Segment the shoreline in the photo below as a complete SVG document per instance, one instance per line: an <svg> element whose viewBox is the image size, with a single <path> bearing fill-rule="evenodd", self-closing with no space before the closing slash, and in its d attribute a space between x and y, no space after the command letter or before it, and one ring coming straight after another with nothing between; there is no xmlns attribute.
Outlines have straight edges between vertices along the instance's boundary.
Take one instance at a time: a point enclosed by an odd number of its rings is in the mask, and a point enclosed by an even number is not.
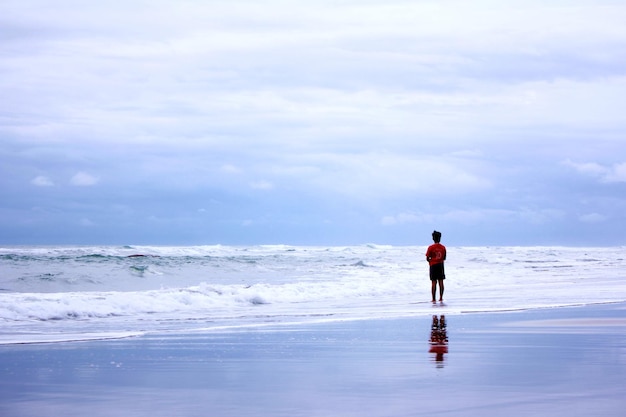
<svg viewBox="0 0 626 417"><path fill-rule="evenodd" d="M103 327L98 331L91 330L82 332L78 329L74 329L68 332L54 332L40 333L22 330L15 332L5 330L0 332L0 346L92 342L124 339L148 336L164 336L176 334L219 333L261 331L271 331L275 329L297 329L303 327L340 323L347 323L363 321L413 319L419 319L440 311L453 316L490 314L531 313L535 311L554 311L575 308L599 308L622 305L626 306L626 301L611 301L579 303L546 306L503 308L465 310L454 305L448 305L445 301L434 303L430 301L410 302L409 305L419 305L427 307L418 311L389 312L379 316L362 316L342 315L344 312L309 315L306 320L290 321L281 316L275 318L268 316L266 322L256 322L233 324L218 324L209 318L206 319L207 325L197 325L197 327L181 328L148 329L134 330L107 330Z"/></svg>
<svg viewBox="0 0 626 417"><path fill-rule="evenodd" d="M626 384L626 302L586 306L493 313L447 314L445 307L432 309L438 320L445 316L445 339L434 333L433 318L425 316L277 326L233 331L151 334L125 339L21 345L0 345L0 358L4 376L1 382L0 415L23 417L47 415L84 416L248 416L416 416L438 414L464 416L479 413L483 416L595 415L621 416L626 405L623 395Z"/></svg>

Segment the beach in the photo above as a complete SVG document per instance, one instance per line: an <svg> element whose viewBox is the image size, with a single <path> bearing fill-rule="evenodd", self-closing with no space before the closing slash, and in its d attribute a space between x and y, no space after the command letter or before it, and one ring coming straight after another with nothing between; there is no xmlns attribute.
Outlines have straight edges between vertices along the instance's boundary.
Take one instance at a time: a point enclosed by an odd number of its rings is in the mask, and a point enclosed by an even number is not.
<svg viewBox="0 0 626 417"><path fill-rule="evenodd" d="M447 305L434 305L431 315L398 318L333 321L287 326L278 324L223 331L148 333L142 336L112 340L55 343L9 344L0 346L1 380L0 415L8 417L77 416L421 416L433 415L458 416L478 415L485 416L622 416L626 406L626 304L616 303L575 307L536 309L494 313L447 314Z"/></svg>

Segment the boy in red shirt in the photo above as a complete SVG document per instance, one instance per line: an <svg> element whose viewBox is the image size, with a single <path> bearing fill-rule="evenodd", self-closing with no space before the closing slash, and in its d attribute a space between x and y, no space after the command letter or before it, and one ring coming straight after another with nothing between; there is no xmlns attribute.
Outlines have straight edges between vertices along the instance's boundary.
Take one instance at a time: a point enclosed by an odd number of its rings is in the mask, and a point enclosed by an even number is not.
<svg viewBox="0 0 626 417"><path fill-rule="evenodd" d="M444 262L446 259L446 247L440 243L441 237L441 233L435 230L432 234L432 236L434 243L428 247L426 254L426 258L429 263L430 269L430 278L432 285L432 302L436 302L436 293L437 283L439 283L440 296L439 301L443 302L444 284L445 275L444 268Z"/></svg>

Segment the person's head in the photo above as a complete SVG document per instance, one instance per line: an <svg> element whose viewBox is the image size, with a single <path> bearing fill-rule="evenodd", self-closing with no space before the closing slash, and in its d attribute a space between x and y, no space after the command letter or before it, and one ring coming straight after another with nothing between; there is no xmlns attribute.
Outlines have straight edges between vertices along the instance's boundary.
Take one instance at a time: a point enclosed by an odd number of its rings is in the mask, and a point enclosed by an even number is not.
<svg viewBox="0 0 626 417"><path fill-rule="evenodd" d="M435 243L439 243L441 239L441 232L435 230L432 234L432 238Z"/></svg>

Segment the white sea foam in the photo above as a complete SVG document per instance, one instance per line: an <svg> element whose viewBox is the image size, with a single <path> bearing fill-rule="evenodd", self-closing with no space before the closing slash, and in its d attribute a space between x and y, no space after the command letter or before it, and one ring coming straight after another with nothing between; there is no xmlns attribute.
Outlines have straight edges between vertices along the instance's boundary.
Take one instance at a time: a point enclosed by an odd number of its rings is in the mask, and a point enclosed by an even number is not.
<svg viewBox="0 0 626 417"><path fill-rule="evenodd" d="M432 314L427 267L424 257L425 247L399 247L372 245L349 247L305 247L274 245L243 247L215 246L175 247L136 246L116 247L0 247L0 341L75 340L77 334L122 334L148 331L208 330L281 323ZM448 247L446 303L435 305L450 314L478 311L498 311L626 301L626 289L624 248L515 247Z"/></svg>

